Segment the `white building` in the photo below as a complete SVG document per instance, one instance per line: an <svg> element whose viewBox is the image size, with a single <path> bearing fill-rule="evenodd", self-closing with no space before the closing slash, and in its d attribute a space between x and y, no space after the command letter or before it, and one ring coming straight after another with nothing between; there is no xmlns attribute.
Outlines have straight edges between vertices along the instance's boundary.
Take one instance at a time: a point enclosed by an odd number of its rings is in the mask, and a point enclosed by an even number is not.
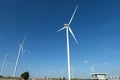
<svg viewBox="0 0 120 80"><path fill-rule="evenodd" d="M108 80L107 74L105 73L92 73L91 76L92 79L104 80Z"/></svg>

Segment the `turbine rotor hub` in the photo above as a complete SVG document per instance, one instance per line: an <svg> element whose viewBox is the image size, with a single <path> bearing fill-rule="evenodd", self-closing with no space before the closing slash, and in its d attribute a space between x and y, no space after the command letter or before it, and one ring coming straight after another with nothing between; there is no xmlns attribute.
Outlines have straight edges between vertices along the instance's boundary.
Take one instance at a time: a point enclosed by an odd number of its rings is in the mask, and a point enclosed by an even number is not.
<svg viewBox="0 0 120 80"><path fill-rule="evenodd" d="M69 24L65 24L63 25L67 28L69 28Z"/></svg>
<svg viewBox="0 0 120 80"><path fill-rule="evenodd" d="M19 47L22 47L24 45L20 44L19 43Z"/></svg>

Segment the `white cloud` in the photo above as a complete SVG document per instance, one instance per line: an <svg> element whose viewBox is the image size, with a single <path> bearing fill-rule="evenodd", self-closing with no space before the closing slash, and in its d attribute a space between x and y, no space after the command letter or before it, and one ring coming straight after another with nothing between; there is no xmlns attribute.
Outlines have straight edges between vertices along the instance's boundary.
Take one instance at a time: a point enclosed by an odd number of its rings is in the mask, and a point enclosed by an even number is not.
<svg viewBox="0 0 120 80"><path fill-rule="evenodd" d="M107 62L105 63L104 64L104 65L108 65L110 63Z"/></svg>
<svg viewBox="0 0 120 80"><path fill-rule="evenodd" d="M83 62L84 64L88 64L88 60L84 60Z"/></svg>

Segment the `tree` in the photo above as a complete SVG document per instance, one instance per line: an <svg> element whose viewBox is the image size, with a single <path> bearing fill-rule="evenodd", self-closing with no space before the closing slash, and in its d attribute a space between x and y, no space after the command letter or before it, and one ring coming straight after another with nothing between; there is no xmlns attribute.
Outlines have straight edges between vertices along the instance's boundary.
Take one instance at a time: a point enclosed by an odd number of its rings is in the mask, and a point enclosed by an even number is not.
<svg viewBox="0 0 120 80"><path fill-rule="evenodd" d="M63 80L65 80L65 77L63 77Z"/></svg>
<svg viewBox="0 0 120 80"><path fill-rule="evenodd" d="M29 72L25 72L21 74L21 78L25 79L23 80L28 80L29 76Z"/></svg>
<svg viewBox="0 0 120 80"><path fill-rule="evenodd" d="M62 80L60 76L59 80Z"/></svg>
<svg viewBox="0 0 120 80"><path fill-rule="evenodd" d="M0 79L1 78L5 76L0 75Z"/></svg>

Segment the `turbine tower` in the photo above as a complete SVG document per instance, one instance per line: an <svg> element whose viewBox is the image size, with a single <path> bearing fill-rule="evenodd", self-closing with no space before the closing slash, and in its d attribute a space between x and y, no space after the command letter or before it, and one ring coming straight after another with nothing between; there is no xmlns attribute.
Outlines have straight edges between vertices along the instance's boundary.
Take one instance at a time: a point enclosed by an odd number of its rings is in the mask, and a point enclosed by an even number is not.
<svg viewBox="0 0 120 80"><path fill-rule="evenodd" d="M74 80L75 76L74 78L74 72L76 68L72 66L71 67L71 76Z"/></svg>
<svg viewBox="0 0 120 80"><path fill-rule="evenodd" d="M67 57L68 61L67 59L68 63L68 80L71 80L71 76L70 63L70 52L69 39L69 32L70 32L74 39L77 44L78 44L78 42L72 31L72 28L71 30L70 25L73 19L75 14L78 7L78 5L77 5L74 11L70 20L68 24L64 24L64 27L58 30L59 31L60 31L66 28L66 32L67 42Z"/></svg>
<svg viewBox="0 0 120 80"><path fill-rule="evenodd" d="M16 73L17 69L20 56L21 53L23 53L23 47L26 36L26 34L23 40L22 44L19 44L19 48L18 55L17 57L15 66L14 70L13 77L16 77Z"/></svg>
<svg viewBox="0 0 120 80"><path fill-rule="evenodd" d="M8 55L5 55L4 61L2 67L0 75L3 75L7 64Z"/></svg>
<svg viewBox="0 0 120 80"><path fill-rule="evenodd" d="M95 65L92 65L90 68L93 74L95 72L94 67L95 69Z"/></svg>

